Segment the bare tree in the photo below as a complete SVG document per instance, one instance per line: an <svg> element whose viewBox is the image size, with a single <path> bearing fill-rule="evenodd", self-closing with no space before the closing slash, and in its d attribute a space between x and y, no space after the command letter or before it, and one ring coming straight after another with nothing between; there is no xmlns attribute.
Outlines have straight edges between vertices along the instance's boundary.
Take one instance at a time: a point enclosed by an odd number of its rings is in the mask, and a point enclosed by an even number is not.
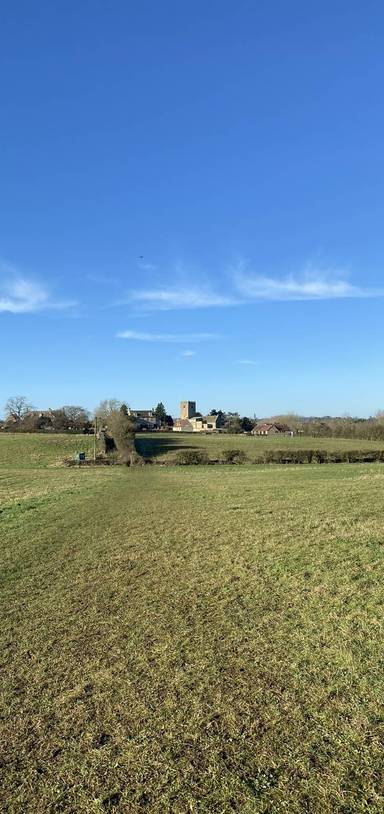
<svg viewBox="0 0 384 814"><path fill-rule="evenodd" d="M95 416L100 419L105 421L114 413L119 411L123 403L119 400L114 398L102 400L94 412Z"/></svg>
<svg viewBox="0 0 384 814"><path fill-rule="evenodd" d="M80 406L74 405L66 405L61 408L67 420L68 428L78 429L82 429L88 424L89 420L89 415L88 411L84 408Z"/></svg>
<svg viewBox="0 0 384 814"><path fill-rule="evenodd" d="M7 418L11 418L18 422L22 421L28 413L29 413L33 410L33 406L28 402L25 396L17 395L19 396L10 397L7 401L5 407L5 413Z"/></svg>

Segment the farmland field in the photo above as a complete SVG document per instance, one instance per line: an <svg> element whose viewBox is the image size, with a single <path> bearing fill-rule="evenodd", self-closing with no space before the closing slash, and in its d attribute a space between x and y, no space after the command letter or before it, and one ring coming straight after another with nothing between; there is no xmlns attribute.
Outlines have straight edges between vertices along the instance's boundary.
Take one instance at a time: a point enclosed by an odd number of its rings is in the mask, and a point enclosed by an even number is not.
<svg viewBox="0 0 384 814"><path fill-rule="evenodd" d="M219 434L210 436L193 433L174 433L141 433L136 436L136 445L139 452L146 458L152 458L159 462L173 462L178 451L190 448L206 450L210 459L218 459L224 449L238 448L244 451L250 463L263 451L273 449L283 449L292 450L313 448L332 452L342 450L376 450L384 447L380 442L355 439L345 439L273 436L262 438L243 435L233 435ZM29 468L54 467L61 466L64 459L73 458L76 451L84 451L89 459L93 454L93 435L52 434L0 433L0 466Z"/></svg>
<svg viewBox="0 0 384 814"><path fill-rule="evenodd" d="M297 436L290 437L284 436L254 437L241 434L237 435L215 434L210 436L197 433L184 433L143 433L136 436L136 444L139 452L145 457L153 457L159 461L173 461L178 451L189 448L206 450L210 459L219 458L222 451L226 449L236 448L244 451L250 462L254 461L259 455L267 450L276 449L290 450L305 449L311 449L326 450L330 452L349 450L370 450L384 448L384 442L355 439L333 438L317 438Z"/></svg>
<svg viewBox="0 0 384 814"><path fill-rule="evenodd" d="M14 814L105 814L231 814L381 814L384 809L384 663L383 638L384 562L384 465L167 467L72 469L58 466L61 459L78 449L79 438L35 436L1 436L0 440L1 660L2 709L0 727L0 810ZM243 438L244 443L263 443L256 439Z"/></svg>
<svg viewBox="0 0 384 814"><path fill-rule="evenodd" d="M43 434L15 433L1 433L0 438L0 467L37 468L48 466L57 466L62 464L64 459L74 457L76 451L85 451L88 458L92 454L94 441L93 436L87 435L56 434L50 433Z"/></svg>

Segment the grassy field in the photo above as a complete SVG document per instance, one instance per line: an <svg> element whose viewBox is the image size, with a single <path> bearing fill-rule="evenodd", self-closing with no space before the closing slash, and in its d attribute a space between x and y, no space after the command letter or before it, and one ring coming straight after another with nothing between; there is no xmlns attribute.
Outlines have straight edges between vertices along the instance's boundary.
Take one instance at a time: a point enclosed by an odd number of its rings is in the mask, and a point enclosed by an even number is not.
<svg viewBox="0 0 384 814"><path fill-rule="evenodd" d="M136 443L138 451L145 457L155 458L159 461L172 462L180 449L195 448L206 450L211 459L219 458L222 450L235 448L243 450L250 462L254 461L263 451L271 449L311 449L326 450L331 452L343 450L378 449L384 447L380 442L355 439L342 439L324 438L272 436L263 438L244 435L235 435L217 434L210 436L197 433L143 433L136 436Z"/></svg>
<svg viewBox="0 0 384 814"><path fill-rule="evenodd" d="M0 433L0 467L19 468L37 468L49 466L60 466L65 458L74 458L76 451L85 451L88 458L92 456L94 440L91 435L79 435L42 433L38 434L18 433Z"/></svg>
<svg viewBox="0 0 384 814"><path fill-rule="evenodd" d="M384 807L384 676L383 661L384 540L383 525L384 465L278 466L58 469L59 447L44 446L41 456L34 452L35 469L27 455L17 462L1 437L0 476L1 624L0 810L12 814L105 814L212 814L382 814Z"/></svg>
<svg viewBox="0 0 384 814"><path fill-rule="evenodd" d="M172 463L179 451L190 448L207 450L210 459L218 459L223 450L236 448L244 451L251 464L262 451L273 449L315 449L332 451L345 450L376 450L381 448L380 442L349 439L286 437L276 437L260 438L243 435L228 435L224 434L209 436L197 434L169 433L141 433L136 436L136 445L140 454L147 458L152 458L157 461ZM53 434L0 433L0 467L19 468L60 467L65 459L74 458L76 451L84 451L89 459L93 454L93 436L85 435Z"/></svg>

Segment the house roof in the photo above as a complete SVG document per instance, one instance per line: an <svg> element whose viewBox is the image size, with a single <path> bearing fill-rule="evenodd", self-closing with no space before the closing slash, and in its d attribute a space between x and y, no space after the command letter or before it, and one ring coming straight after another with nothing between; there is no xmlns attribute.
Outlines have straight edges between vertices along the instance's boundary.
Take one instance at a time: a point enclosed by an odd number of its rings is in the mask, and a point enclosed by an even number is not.
<svg viewBox="0 0 384 814"><path fill-rule="evenodd" d="M281 432L290 432L291 428L287 424L283 424L278 422L267 422L260 424L256 424L254 428L255 431L268 431L274 428Z"/></svg>

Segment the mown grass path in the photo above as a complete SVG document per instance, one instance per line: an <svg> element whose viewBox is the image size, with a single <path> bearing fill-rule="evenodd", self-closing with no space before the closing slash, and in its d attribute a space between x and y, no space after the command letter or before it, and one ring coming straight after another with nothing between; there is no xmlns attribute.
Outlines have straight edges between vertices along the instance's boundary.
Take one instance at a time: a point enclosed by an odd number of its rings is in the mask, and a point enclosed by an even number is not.
<svg viewBox="0 0 384 814"><path fill-rule="evenodd" d="M1 747L1 809L8 812L124 813L177 814L308 812L312 814L378 814L384 810L384 685L382 624L384 561L383 511L384 467L379 465L323 467L221 467L72 470L0 470L2 694Z"/></svg>

